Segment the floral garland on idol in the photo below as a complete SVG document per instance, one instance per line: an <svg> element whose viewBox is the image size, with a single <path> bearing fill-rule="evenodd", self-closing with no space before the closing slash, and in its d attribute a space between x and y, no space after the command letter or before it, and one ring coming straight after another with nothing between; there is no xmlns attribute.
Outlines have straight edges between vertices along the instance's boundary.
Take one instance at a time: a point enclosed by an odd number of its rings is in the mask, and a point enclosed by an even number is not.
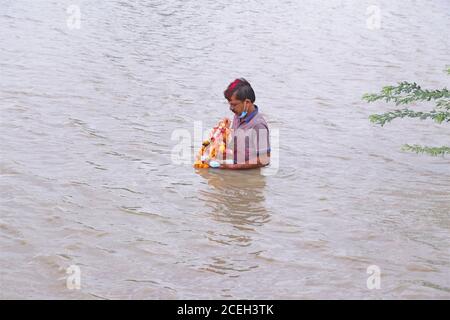
<svg viewBox="0 0 450 320"><path fill-rule="evenodd" d="M231 152L226 148L229 144L231 137L231 127L230 129L231 122L228 118L224 118L211 130L208 139L205 140L196 156L194 164L194 168L210 168L210 161L216 161L226 159L226 154Z"/></svg>

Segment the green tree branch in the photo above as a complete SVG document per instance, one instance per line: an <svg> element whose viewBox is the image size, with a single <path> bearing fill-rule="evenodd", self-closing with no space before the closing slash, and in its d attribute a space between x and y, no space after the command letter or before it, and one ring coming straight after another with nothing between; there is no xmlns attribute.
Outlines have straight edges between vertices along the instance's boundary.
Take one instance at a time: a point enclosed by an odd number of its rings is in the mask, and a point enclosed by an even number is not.
<svg viewBox="0 0 450 320"><path fill-rule="evenodd" d="M382 101L395 103L395 106L409 104L413 102L435 101L435 108L427 112L415 111L407 108L394 110L381 114L373 114L369 116L369 120L373 123L383 126L388 123L397 118L417 118L422 120L431 119L440 124L446 122L450 122L450 93L447 88L432 90L422 89L416 82L412 83L404 81L395 86L387 86L383 87L380 93L363 94L362 99L368 102ZM415 145L411 145L405 144L402 149L406 151L421 153L425 153L434 156L450 154L450 147L445 146L441 147L431 147ZM446 71L450 76L450 67L447 67Z"/></svg>

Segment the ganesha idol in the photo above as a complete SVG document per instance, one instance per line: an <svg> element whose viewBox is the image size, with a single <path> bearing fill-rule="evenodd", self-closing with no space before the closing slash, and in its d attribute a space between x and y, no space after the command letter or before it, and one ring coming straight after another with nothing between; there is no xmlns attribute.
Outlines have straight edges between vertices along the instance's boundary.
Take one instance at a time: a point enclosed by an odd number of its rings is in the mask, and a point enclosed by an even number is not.
<svg viewBox="0 0 450 320"><path fill-rule="evenodd" d="M211 161L222 161L226 159L228 154L228 158L231 152L227 147L229 145L231 137L231 129L230 127L231 123L228 118L224 118L210 131L209 136L202 144L201 148L196 156L194 164L194 168L208 168Z"/></svg>

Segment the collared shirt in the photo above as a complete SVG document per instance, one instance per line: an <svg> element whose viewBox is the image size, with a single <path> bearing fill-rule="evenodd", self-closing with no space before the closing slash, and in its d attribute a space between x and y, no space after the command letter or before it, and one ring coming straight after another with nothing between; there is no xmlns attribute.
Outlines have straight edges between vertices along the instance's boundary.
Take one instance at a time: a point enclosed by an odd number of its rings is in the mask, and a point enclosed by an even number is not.
<svg viewBox="0 0 450 320"><path fill-rule="evenodd" d="M258 156L265 154L270 154L270 144L269 129L266 121L255 104L255 110L242 119L235 115L232 123L233 135L232 144L233 142L234 159L234 163L242 164L243 163L255 163Z"/></svg>

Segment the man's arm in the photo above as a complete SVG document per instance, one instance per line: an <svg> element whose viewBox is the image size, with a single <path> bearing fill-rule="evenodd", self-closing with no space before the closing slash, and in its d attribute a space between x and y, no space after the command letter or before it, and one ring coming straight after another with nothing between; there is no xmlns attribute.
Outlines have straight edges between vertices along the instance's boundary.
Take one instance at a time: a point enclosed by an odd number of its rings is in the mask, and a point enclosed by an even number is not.
<svg viewBox="0 0 450 320"><path fill-rule="evenodd" d="M270 160L270 154L268 154L261 156L257 157L256 162L255 164L255 161L249 161L248 163L238 164L221 164L220 169L238 170L253 169L263 167L269 164Z"/></svg>

